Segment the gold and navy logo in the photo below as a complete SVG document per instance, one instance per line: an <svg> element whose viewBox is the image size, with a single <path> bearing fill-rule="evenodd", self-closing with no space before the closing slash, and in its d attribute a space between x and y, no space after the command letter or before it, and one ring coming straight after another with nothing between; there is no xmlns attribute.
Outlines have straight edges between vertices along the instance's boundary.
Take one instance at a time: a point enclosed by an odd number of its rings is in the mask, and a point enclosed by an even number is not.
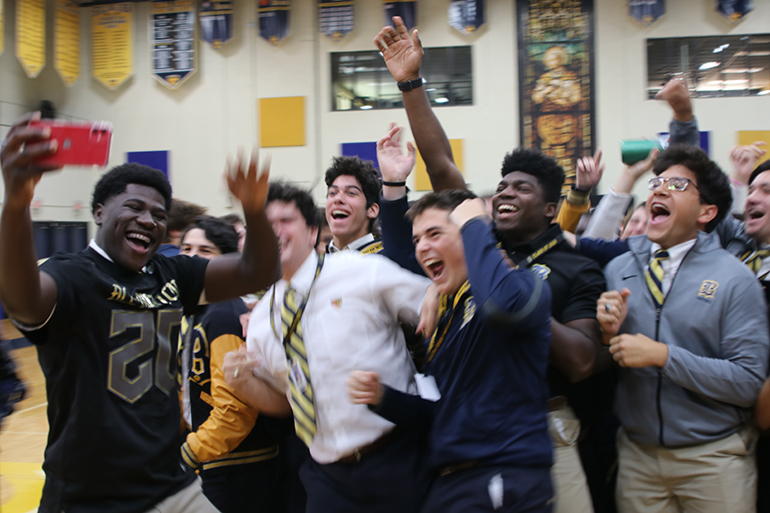
<svg viewBox="0 0 770 513"><path fill-rule="evenodd" d="M704 280L701 285L697 296L699 299L703 299L709 301L713 300L715 297L716 291L719 286L718 282L710 280Z"/></svg>
<svg viewBox="0 0 770 513"><path fill-rule="evenodd" d="M551 272L551 270L548 266L540 264L533 264L531 267L532 271L540 278L544 281L546 280Z"/></svg>
<svg viewBox="0 0 770 513"><path fill-rule="evenodd" d="M474 300L472 296L465 300L463 318L463 322L460 328L461 329L468 324L475 314L476 310L476 306Z"/></svg>

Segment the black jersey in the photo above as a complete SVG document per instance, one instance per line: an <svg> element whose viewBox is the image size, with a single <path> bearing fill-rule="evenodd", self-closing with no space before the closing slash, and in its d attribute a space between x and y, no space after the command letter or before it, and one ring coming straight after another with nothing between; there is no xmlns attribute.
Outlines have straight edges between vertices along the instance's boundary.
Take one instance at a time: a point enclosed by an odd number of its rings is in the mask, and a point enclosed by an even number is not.
<svg viewBox="0 0 770 513"><path fill-rule="evenodd" d="M44 327L27 332L27 338L38 346L38 356L46 381L50 428L43 466L46 476L40 513L95 512L141 513L191 483L196 476L179 465L180 418L176 378L176 349L183 308L195 308L202 293L207 260L183 256L171 258L155 255L140 274L111 263L90 247L77 254L55 254L40 267L54 278L58 288L56 308Z"/></svg>

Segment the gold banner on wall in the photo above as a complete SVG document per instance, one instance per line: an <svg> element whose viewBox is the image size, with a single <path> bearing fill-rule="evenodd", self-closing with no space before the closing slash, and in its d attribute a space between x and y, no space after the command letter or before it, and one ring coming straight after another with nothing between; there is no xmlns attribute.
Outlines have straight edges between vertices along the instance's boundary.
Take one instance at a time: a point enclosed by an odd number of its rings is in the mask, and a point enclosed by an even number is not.
<svg viewBox="0 0 770 513"><path fill-rule="evenodd" d="M0 0L0 54L1 56L4 50L4 7L3 9L4 3Z"/></svg>
<svg viewBox="0 0 770 513"><path fill-rule="evenodd" d="M66 86L72 86L80 74L80 13L78 4L73 0L56 0L55 13L54 42L54 67Z"/></svg>
<svg viewBox="0 0 770 513"><path fill-rule="evenodd" d="M150 44L152 61L151 70L155 78L168 88L173 89L177 88L189 78L197 70L196 53L196 16L195 5L192 0L179 0L165 1L153 0L151 17L149 23Z"/></svg>
<svg viewBox="0 0 770 513"><path fill-rule="evenodd" d="M133 7L131 3L123 3L92 7L92 76L110 90L114 90L120 87L133 73Z"/></svg>
<svg viewBox="0 0 770 513"><path fill-rule="evenodd" d="M37 77L45 65L45 7L44 0L16 0L16 55L28 77L33 78Z"/></svg>

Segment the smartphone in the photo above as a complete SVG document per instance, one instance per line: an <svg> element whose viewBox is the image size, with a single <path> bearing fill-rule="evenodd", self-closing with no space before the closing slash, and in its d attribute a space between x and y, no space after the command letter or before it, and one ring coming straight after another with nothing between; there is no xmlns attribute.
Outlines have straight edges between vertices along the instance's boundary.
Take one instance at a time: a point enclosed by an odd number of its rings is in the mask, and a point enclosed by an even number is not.
<svg viewBox="0 0 770 513"><path fill-rule="evenodd" d="M50 140L56 140L58 144L57 150L54 154L39 160L39 164L62 166L69 165L92 166L90 165L106 166L108 162L113 128L112 124L108 122L71 122L55 120L42 120L29 123L31 127L49 127L51 131Z"/></svg>

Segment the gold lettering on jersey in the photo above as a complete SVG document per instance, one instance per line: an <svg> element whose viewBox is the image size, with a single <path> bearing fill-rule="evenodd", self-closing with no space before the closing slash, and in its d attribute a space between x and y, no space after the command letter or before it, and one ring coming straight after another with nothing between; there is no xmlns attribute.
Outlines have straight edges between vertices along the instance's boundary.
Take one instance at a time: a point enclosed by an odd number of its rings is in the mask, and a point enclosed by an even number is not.
<svg viewBox="0 0 770 513"><path fill-rule="evenodd" d="M179 299L179 289L174 279L163 285L160 292L154 295L143 293L136 293L132 296L129 295L125 287L116 284L112 284L113 290L108 300L123 303L148 309L153 309L172 304Z"/></svg>
<svg viewBox="0 0 770 513"><path fill-rule="evenodd" d="M716 291L719 285L718 282L710 280L704 280L702 284L698 293L698 298L710 299L714 299Z"/></svg>

